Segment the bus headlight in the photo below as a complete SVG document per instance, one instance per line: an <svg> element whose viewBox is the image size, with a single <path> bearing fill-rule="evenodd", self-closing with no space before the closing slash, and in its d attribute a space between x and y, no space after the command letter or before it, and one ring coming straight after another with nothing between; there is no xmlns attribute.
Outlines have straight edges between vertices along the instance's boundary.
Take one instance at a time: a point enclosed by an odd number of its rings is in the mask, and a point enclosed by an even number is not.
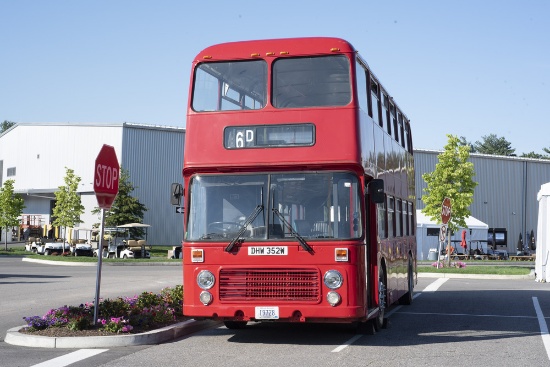
<svg viewBox="0 0 550 367"><path fill-rule="evenodd" d="M331 289L336 289L340 288L343 282L343 278L340 272L336 270L330 270L325 273L324 278L324 282L327 287Z"/></svg>
<svg viewBox="0 0 550 367"><path fill-rule="evenodd" d="M212 294L210 292L206 291L202 291L199 297L201 303L206 306L210 304L212 302L213 298Z"/></svg>
<svg viewBox="0 0 550 367"><path fill-rule="evenodd" d="M341 302L341 297L338 293L334 291L331 291L327 293L327 302L333 307L337 305Z"/></svg>
<svg viewBox="0 0 550 367"><path fill-rule="evenodd" d="M197 283L199 287L205 290L212 288L215 282L215 278L213 274L210 271L206 270L202 270L197 276Z"/></svg>

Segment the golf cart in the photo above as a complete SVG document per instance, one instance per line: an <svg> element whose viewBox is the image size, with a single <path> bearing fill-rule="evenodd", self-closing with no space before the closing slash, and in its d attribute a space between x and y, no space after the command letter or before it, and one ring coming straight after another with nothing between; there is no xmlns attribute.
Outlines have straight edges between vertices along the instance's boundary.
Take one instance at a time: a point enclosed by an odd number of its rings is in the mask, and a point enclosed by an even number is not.
<svg viewBox="0 0 550 367"><path fill-rule="evenodd" d="M120 230L114 227L109 227L104 229L103 240L104 244L103 249L103 258L118 258L121 251L124 249L125 245L123 239L124 230ZM96 237L98 244L97 248L93 252L93 256L97 258L99 251L99 233Z"/></svg>
<svg viewBox="0 0 550 367"><path fill-rule="evenodd" d="M116 227L120 229L127 231L127 238L125 241L125 247L120 253L119 257L124 258L150 258L150 252L146 250L147 244L146 240L147 236L147 229L151 225L140 223L131 223L122 225ZM145 229L145 239L130 239L131 235L131 230L134 228Z"/></svg>
<svg viewBox="0 0 550 367"><path fill-rule="evenodd" d="M53 254L59 255L63 254L63 242L46 242L41 238L33 237L29 237L25 246L26 251L29 251L41 255L55 255ZM68 250L68 245L66 247Z"/></svg>
<svg viewBox="0 0 550 367"><path fill-rule="evenodd" d="M70 244L70 251L73 256L93 256L92 242L92 233L95 229L79 227L72 228L72 239L69 240ZM84 234L85 238L81 238Z"/></svg>
<svg viewBox="0 0 550 367"><path fill-rule="evenodd" d="M121 258L125 259L138 258L150 258L150 253L146 248L146 240L141 239L141 240L130 239L130 228L146 228L150 225L139 223L131 223L111 228L106 228L104 231L104 240L108 241L108 245L104 246L103 255L104 258ZM98 249L95 249L93 256L98 257Z"/></svg>

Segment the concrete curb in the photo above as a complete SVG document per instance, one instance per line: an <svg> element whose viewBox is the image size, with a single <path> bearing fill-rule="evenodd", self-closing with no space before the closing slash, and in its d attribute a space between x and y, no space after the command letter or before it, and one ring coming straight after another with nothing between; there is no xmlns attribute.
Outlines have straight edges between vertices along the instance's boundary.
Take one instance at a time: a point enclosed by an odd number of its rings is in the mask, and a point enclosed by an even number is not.
<svg viewBox="0 0 550 367"><path fill-rule="evenodd" d="M136 345L151 345L158 344L181 337L194 332L219 324L220 322L188 320L159 329L139 334L129 334L106 336L68 337L55 337L37 336L29 334L20 333L19 330L27 325L15 327L8 330L4 342L12 345L41 348L71 348L75 349L86 348L103 348L122 347Z"/></svg>
<svg viewBox="0 0 550 367"><path fill-rule="evenodd" d="M125 262L102 262L102 266L180 266L183 264L180 262L134 262L130 259ZM46 260L30 258L23 257L21 261L27 262L38 263L43 264L65 266L93 266L97 267L97 262L76 262L62 261Z"/></svg>

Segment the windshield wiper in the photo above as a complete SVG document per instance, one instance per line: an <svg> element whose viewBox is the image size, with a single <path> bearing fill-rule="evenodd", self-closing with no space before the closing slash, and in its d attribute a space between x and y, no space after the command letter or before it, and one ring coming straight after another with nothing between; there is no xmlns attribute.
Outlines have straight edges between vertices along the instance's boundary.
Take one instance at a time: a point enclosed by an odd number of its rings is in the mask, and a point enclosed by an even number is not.
<svg viewBox="0 0 550 367"><path fill-rule="evenodd" d="M284 224L290 232L292 236L296 238L299 242L303 249L311 253L313 251L312 247L308 245L304 238L292 228L292 226L288 223L284 217L276 208L272 208L272 210Z"/></svg>
<svg viewBox="0 0 550 367"><path fill-rule="evenodd" d="M226 252L230 252L234 246L239 240L242 235L243 235L247 228L255 219L263 209L265 207L261 204L260 204L256 206L256 207L249 217L247 218L240 229L235 238L232 239L232 240L225 249Z"/></svg>

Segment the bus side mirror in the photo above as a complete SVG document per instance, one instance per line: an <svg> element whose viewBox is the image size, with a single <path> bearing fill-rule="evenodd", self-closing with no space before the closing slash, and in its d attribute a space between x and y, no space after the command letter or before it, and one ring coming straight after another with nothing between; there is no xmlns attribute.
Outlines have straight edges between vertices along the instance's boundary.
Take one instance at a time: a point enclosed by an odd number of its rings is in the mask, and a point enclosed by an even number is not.
<svg viewBox="0 0 550 367"><path fill-rule="evenodd" d="M172 183L171 186L171 205L178 206L182 205L181 204L181 199L183 195L183 187L181 184L177 183Z"/></svg>
<svg viewBox="0 0 550 367"><path fill-rule="evenodd" d="M384 203L385 199L384 194L384 181L381 179L374 179L368 183L368 193L373 203Z"/></svg>

